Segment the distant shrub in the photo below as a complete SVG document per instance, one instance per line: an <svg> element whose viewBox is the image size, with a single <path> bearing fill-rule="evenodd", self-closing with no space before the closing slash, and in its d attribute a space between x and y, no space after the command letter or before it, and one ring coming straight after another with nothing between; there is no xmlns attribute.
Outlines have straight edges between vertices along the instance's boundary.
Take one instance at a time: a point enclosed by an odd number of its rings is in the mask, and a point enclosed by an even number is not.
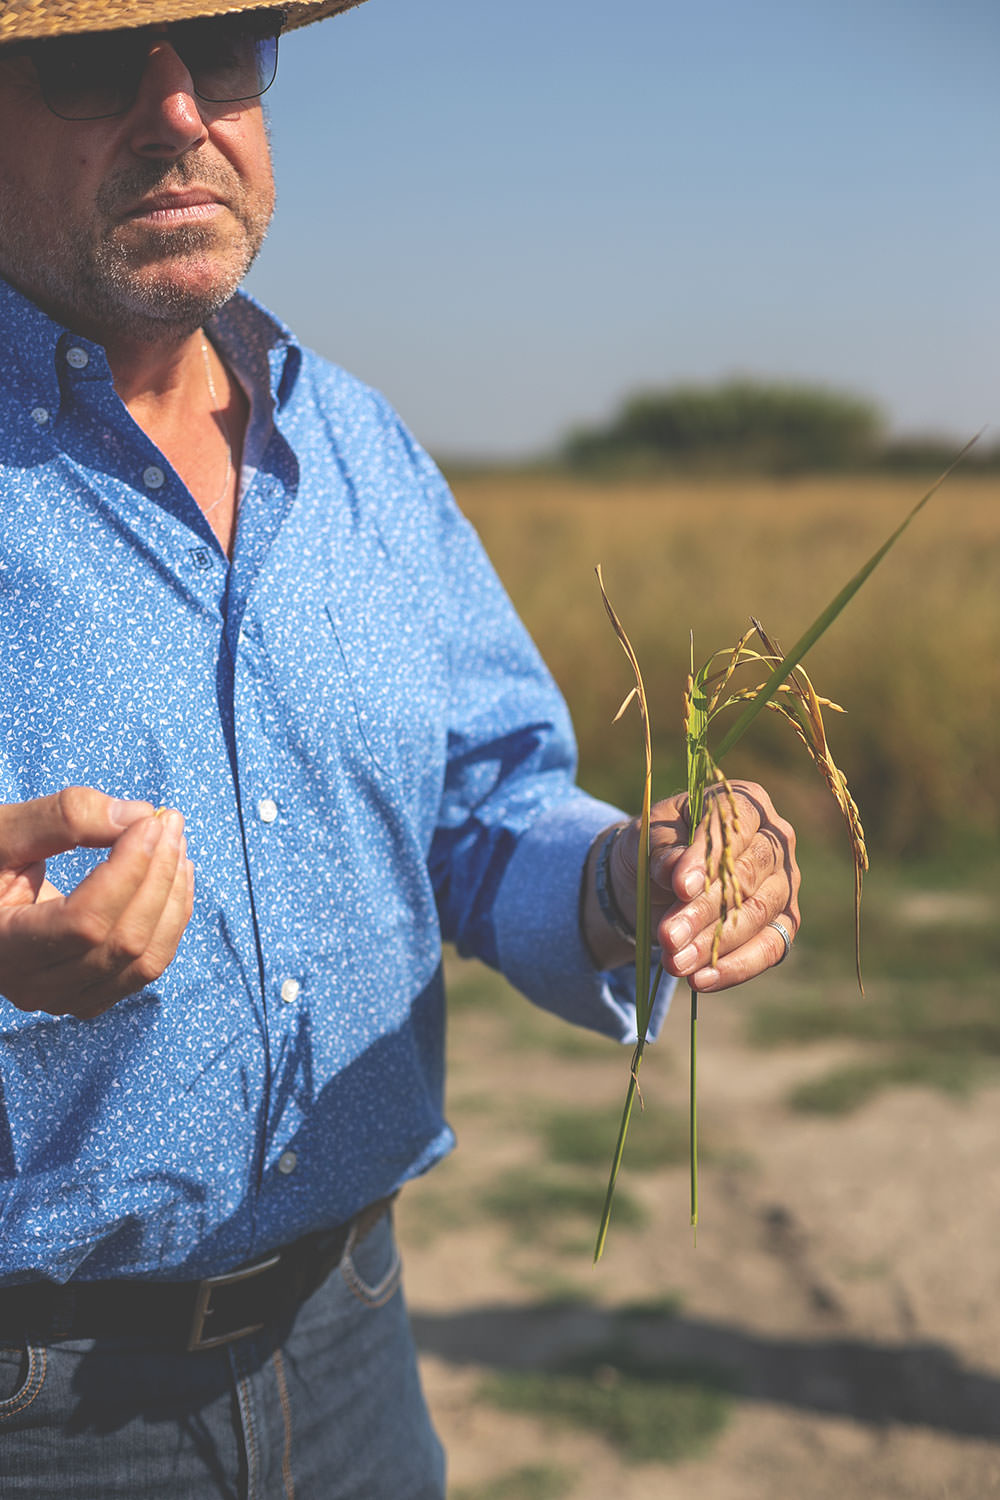
<svg viewBox="0 0 1000 1500"><path fill-rule="evenodd" d="M666 390L638 393L625 402L618 415L604 428L582 429L570 435L563 448L562 459L575 470L640 474L674 468L688 471L794 473L855 467L875 459L883 439L883 420L877 407L866 399L820 387L737 379L715 386L679 385Z"/></svg>
<svg viewBox="0 0 1000 1500"><path fill-rule="evenodd" d="M880 467L889 472L904 474L935 474L943 472L953 460L962 442L945 438L923 437L919 436L899 438L886 444L880 455ZM1000 444L991 445L982 439L963 461L966 471L988 473L1000 470Z"/></svg>

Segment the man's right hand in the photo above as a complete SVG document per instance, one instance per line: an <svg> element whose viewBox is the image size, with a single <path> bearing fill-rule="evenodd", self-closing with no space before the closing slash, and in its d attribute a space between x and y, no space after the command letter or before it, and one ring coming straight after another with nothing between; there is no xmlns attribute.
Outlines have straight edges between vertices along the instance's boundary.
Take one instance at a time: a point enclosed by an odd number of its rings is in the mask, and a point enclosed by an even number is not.
<svg viewBox="0 0 1000 1500"><path fill-rule="evenodd" d="M155 814L151 803L118 801L92 788L71 787L53 795L19 804L0 806L0 993L19 1009L89 1019L156 980L172 960L193 908L193 866L187 858L182 815L174 810ZM45 858L78 847L109 848L111 853L68 895L63 895L45 879Z"/></svg>

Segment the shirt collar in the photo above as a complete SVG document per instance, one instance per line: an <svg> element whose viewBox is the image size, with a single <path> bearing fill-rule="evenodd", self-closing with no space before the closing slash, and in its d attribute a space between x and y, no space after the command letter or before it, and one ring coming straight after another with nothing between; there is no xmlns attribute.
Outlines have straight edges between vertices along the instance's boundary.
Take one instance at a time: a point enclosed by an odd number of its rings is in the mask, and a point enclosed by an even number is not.
<svg viewBox="0 0 1000 1500"><path fill-rule="evenodd" d="M249 385L269 388L275 409L280 410L287 402L294 388L302 358L301 348L291 331L279 320L247 293L239 292L206 324L211 336L233 370Z"/></svg>
<svg viewBox="0 0 1000 1500"><path fill-rule="evenodd" d="M55 410L59 403L58 356L60 342L68 337L68 330L4 280L0 278L0 368L3 372L5 383L14 384L20 371L22 383L28 388L32 401L37 401L50 410Z"/></svg>
<svg viewBox="0 0 1000 1500"><path fill-rule="evenodd" d="M281 410L292 394L301 362L301 349L290 330L246 293L238 292L209 323L211 333L225 357L249 384L269 387L275 408ZM0 371L17 364L40 401L58 391L58 358L69 342L78 344L90 352L100 351L100 368L107 370L101 348L92 341L77 335L45 312L6 281L0 278Z"/></svg>

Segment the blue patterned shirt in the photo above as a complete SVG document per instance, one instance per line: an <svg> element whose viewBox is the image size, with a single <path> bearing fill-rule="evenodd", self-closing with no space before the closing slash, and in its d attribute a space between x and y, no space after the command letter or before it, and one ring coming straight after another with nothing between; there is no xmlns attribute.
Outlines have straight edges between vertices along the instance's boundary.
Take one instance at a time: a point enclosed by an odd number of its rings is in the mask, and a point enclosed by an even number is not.
<svg viewBox="0 0 1000 1500"><path fill-rule="evenodd" d="M252 413L238 530L230 562L185 486L117 398L103 349L59 325L0 282L0 602L0 802L24 801L75 783L182 809L197 876L194 915L162 979L92 1021L22 1012L0 997L0 1280L196 1276L221 1272L304 1232L339 1222L436 1162L452 1144L442 1111L444 1010L441 939L498 967L537 1003L624 1041L634 1032L628 974L595 974L579 936L576 893L587 846L617 812L575 790L573 734L562 700L439 474L379 396L306 350L249 298L236 297L209 330L251 397ZM68 891L103 855L79 849L49 861L48 878Z"/></svg>

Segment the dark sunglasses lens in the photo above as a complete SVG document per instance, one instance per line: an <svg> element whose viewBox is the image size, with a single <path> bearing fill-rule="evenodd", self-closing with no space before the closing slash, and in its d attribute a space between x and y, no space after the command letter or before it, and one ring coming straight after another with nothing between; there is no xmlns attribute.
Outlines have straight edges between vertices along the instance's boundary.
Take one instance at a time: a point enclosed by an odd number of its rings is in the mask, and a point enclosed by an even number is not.
<svg viewBox="0 0 1000 1500"><path fill-rule="evenodd" d="M133 37L114 35L104 38L93 36L69 38L39 44L32 53L43 97L50 110L59 117L69 120L99 119L125 113L134 101L145 64L146 47Z"/></svg>
<svg viewBox="0 0 1000 1500"><path fill-rule="evenodd" d="M155 38L139 31L83 35L36 44L31 51L43 97L51 112L66 120L92 120L125 114L135 101ZM257 98L271 86L276 73L280 17L251 12L248 16L180 23L168 28L165 35L190 72L195 93L208 103L231 103Z"/></svg>
<svg viewBox="0 0 1000 1500"><path fill-rule="evenodd" d="M196 94L207 102L233 102L258 97L269 88L275 77L277 62L277 33L262 35L258 29L249 27L236 20L220 20L178 25L171 33L171 39L191 74Z"/></svg>

